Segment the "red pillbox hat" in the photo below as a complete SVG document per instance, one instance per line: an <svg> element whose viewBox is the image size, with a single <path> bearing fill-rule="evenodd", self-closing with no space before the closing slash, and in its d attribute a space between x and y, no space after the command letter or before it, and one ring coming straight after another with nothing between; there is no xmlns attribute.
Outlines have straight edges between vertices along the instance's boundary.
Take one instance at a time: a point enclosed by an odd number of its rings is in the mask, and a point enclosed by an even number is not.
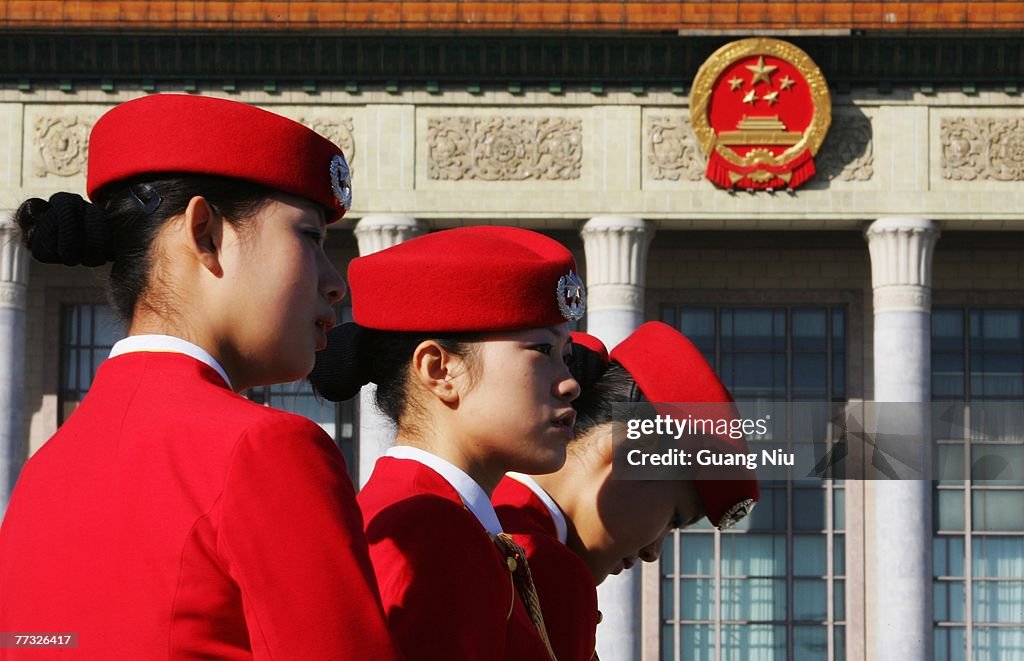
<svg viewBox="0 0 1024 661"><path fill-rule="evenodd" d="M606 366L609 361L609 357L608 352L603 342L599 338L584 332L574 331L570 333L573 344L582 346L600 357L600 358Z"/></svg>
<svg viewBox="0 0 1024 661"><path fill-rule="evenodd" d="M156 94L126 102L111 109L96 122L89 139L87 193L95 201L106 185L146 175L199 174L241 179L311 200L325 207L328 223L341 218L350 205L351 193L348 167L341 149L327 139L299 123L248 104L222 99L190 95Z"/></svg>
<svg viewBox="0 0 1024 661"><path fill-rule="evenodd" d="M581 317L585 309L585 292L572 255L562 244L541 234L520 228L496 226L474 226L441 231L425 235L351 261L348 271L354 321L361 326L378 330L453 333L513 330L551 326Z"/></svg>
<svg viewBox="0 0 1024 661"><path fill-rule="evenodd" d="M646 322L610 352L611 360L619 363L629 372L648 401L655 403L733 403L733 398L698 349L682 334L663 322ZM697 477L697 488L704 502L708 520L717 527L724 529L732 526L747 514L759 498L759 488L754 472L740 467L730 467L728 480L720 474L704 468ZM715 436L716 445L708 448L730 453L747 453L746 440ZM712 407L717 418L723 415L736 416L735 406L724 408ZM732 479L738 472L740 479Z"/></svg>

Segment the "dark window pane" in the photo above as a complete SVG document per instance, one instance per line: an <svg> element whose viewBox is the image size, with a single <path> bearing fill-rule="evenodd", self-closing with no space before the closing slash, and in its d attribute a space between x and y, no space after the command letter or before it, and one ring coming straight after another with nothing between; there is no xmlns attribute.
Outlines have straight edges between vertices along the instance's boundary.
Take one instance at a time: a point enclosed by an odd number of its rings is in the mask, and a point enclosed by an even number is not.
<svg viewBox="0 0 1024 661"><path fill-rule="evenodd" d="M671 306L663 306L661 310L661 321L673 327L677 327L676 318L676 308Z"/></svg>
<svg viewBox="0 0 1024 661"><path fill-rule="evenodd" d="M792 397L802 399L812 398L825 400L828 395L827 388L828 366L826 353L814 353L812 354L793 354L792 359Z"/></svg>
<svg viewBox="0 0 1024 661"><path fill-rule="evenodd" d="M958 488L953 490L940 490L936 492L934 517L936 529L943 531L964 531L965 513L964 492Z"/></svg>
<svg viewBox="0 0 1024 661"><path fill-rule="evenodd" d="M932 394L936 397L962 397L964 393L964 358L962 353L957 354L947 353L932 353Z"/></svg>
<svg viewBox="0 0 1024 661"><path fill-rule="evenodd" d="M972 354L971 377L971 390L973 398L985 398L1018 397L1024 395L1024 354L991 353L979 354Z"/></svg>
<svg viewBox="0 0 1024 661"><path fill-rule="evenodd" d="M1020 659L1024 658L1024 627L976 627L973 633L973 660L978 661L1003 661Z"/></svg>
<svg viewBox="0 0 1024 661"><path fill-rule="evenodd" d="M785 540L783 536L749 533L722 535L721 544L722 561L721 568L723 576L750 577L764 577L785 576L787 563Z"/></svg>
<svg viewBox="0 0 1024 661"><path fill-rule="evenodd" d="M767 624L757 624L753 625L726 625L722 627L722 661L773 661L786 658L786 628L782 626L775 626Z"/></svg>
<svg viewBox="0 0 1024 661"><path fill-rule="evenodd" d="M963 326L963 311L959 309L935 309L932 314L931 327L932 350L943 352L957 352L962 353L964 349Z"/></svg>
<svg viewBox="0 0 1024 661"><path fill-rule="evenodd" d="M972 541L972 576L977 577L1012 579L1024 579L1024 536L992 536L974 535Z"/></svg>
<svg viewBox="0 0 1024 661"><path fill-rule="evenodd" d="M711 308L686 308L680 311L679 329L706 357L711 356L713 361L715 346L715 310Z"/></svg>
<svg viewBox="0 0 1024 661"><path fill-rule="evenodd" d="M736 354L729 353L722 356L721 378L736 399L750 399L758 397L785 397L785 373L779 374L780 360L782 370L785 370L785 356L778 357L764 353Z"/></svg>
<svg viewBox="0 0 1024 661"><path fill-rule="evenodd" d="M794 627L793 637L794 651L793 661L819 661L827 658L828 648L827 630L823 627L803 626ZM805 618L809 619L819 619L817 618Z"/></svg>
<svg viewBox="0 0 1024 661"><path fill-rule="evenodd" d="M761 488L761 498L752 512L737 524L736 530L765 531L786 531L786 509L787 501L785 489L771 488L762 483Z"/></svg>
<svg viewBox="0 0 1024 661"><path fill-rule="evenodd" d="M794 535L793 540L793 554L794 576L811 577L823 577L827 574L826 539L824 535Z"/></svg>
<svg viewBox="0 0 1024 661"><path fill-rule="evenodd" d="M697 661L713 661L715 657L715 642L716 634L714 625L682 625L680 636L681 659L693 659ZM668 656L661 657L667 659L674 657Z"/></svg>
<svg viewBox="0 0 1024 661"><path fill-rule="evenodd" d="M1024 492L1015 490L1002 491L988 491L974 490L972 494L972 529L978 531L1007 532L1024 533ZM1018 563L1024 568L1024 557Z"/></svg>
<svg viewBox="0 0 1024 661"><path fill-rule="evenodd" d="M840 352L845 351L845 338L846 336L845 329L846 318L845 309L841 308L832 309L832 327L833 351Z"/></svg>
<svg viewBox="0 0 1024 661"><path fill-rule="evenodd" d="M833 621L841 621L845 620L845 581L841 580L835 580L833 586Z"/></svg>
<svg viewBox="0 0 1024 661"><path fill-rule="evenodd" d="M845 399L846 387L845 354L838 353L834 353L832 357L832 391L831 395L833 399Z"/></svg>
<svg viewBox="0 0 1024 661"><path fill-rule="evenodd" d="M952 576L957 577L964 576L965 548L963 536L951 536L943 535L933 538L933 560L935 576Z"/></svg>
<svg viewBox="0 0 1024 661"><path fill-rule="evenodd" d="M721 616L723 620L771 621L787 619L786 594L786 584L785 579L753 578L744 579L722 579Z"/></svg>
<svg viewBox="0 0 1024 661"><path fill-rule="evenodd" d="M680 579L680 619L689 621L698 620L713 620L714 614L715 593L714 588L714 579Z"/></svg>
<svg viewBox="0 0 1024 661"><path fill-rule="evenodd" d="M792 314L792 350L796 352L813 351L825 351L827 347L826 311L822 309L795 309Z"/></svg>
<svg viewBox="0 0 1024 661"><path fill-rule="evenodd" d="M1008 310L992 309L980 310L976 309L970 311L971 319L971 351L996 352L1024 352L1024 337L1022 337L1022 310Z"/></svg>
<svg viewBox="0 0 1024 661"><path fill-rule="evenodd" d="M86 346L91 345L93 334L93 305L82 305L78 306L80 313L80 346Z"/></svg>
<svg viewBox="0 0 1024 661"><path fill-rule="evenodd" d="M780 318L773 309L752 309L736 308L722 310L722 342L723 350L742 352L761 351L785 351L785 330L784 315Z"/></svg>
<svg viewBox="0 0 1024 661"><path fill-rule="evenodd" d="M819 488L811 489L793 489L793 524L795 530L825 530L825 510L826 490Z"/></svg>

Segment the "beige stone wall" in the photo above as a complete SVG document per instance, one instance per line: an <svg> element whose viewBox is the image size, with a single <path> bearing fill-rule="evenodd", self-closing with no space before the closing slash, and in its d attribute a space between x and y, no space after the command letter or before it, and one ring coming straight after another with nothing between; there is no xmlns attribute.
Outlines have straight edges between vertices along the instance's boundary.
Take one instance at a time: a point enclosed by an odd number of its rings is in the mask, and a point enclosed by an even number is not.
<svg viewBox="0 0 1024 661"><path fill-rule="evenodd" d="M728 193L703 179L703 161L688 124L688 97L669 94L509 93L348 93L327 90L318 94L249 92L225 96L255 103L307 123L342 143L353 158L355 199L353 217L380 213L407 214L445 224L502 220L566 227L599 214L614 213L705 228L751 227L777 229L853 228L882 215L912 214L933 218L955 227L1009 229L1021 222L1024 205L1024 98L992 91L972 96L957 93L836 96L832 130L817 157L818 177L793 193ZM84 185L84 138L92 122L107 107L135 96L131 93L41 91L29 94L0 91L0 208L8 208L22 197L62 188L81 190ZM160 140L156 133L139 140Z"/></svg>

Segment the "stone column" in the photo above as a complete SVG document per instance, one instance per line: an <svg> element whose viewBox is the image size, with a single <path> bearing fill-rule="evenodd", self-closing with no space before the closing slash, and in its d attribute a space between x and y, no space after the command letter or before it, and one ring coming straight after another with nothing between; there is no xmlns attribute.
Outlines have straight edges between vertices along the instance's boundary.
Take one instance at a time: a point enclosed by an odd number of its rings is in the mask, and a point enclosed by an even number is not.
<svg viewBox="0 0 1024 661"><path fill-rule="evenodd" d="M584 224L581 233L584 241L587 278L587 331L601 339L610 349L623 340L644 321L644 297L645 277L648 248L655 232L653 224L638 218L609 216L593 218Z"/></svg>
<svg viewBox="0 0 1024 661"><path fill-rule="evenodd" d="M23 417L25 377L27 278L28 276L28 254L20 242L20 238L8 212L0 212L0 518L6 510L10 495L26 454L27 444Z"/></svg>
<svg viewBox="0 0 1024 661"><path fill-rule="evenodd" d="M375 384L368 384L361 389L359 405L358 462L359 487L363 486L369 478L377 459L389 448L393 445L396 430L391 422L377 408L374 402L376 388ZM411 217L381 215L383 216L367 216L358 221L354 230L358 245L360 256L365 256L400 243L426 232L426 226L423 222Z"/></svg>
<svg viewBox="0 0 1024 661"><path fill-rule="evenodd" d="M644 288L648 248L654 234L653 224L638 218L609 216L592 218L582 228L586 259L587 289L587 331L602 340L610 349L623 340L644 321ZM609 578L599 586L599 603L604 619L598 630L598 653L601 658L619 661L640 661L642 649L641 569L637 568Z"/></svg>
<svg viewBox="0 0 1024 661"><path fill-rule="evenodd" d="M907 446L907 441L898 441L908 457L916 452L919 471L910 470L905 474L923 479L875 480L874 536L874 658L890 658L905 661L931 661L933 644L931 490L930 471L930 426L927 406L901 408L896 420L890 412L888 423L902 430L912 429L920 440L916 447ZM865 232L870 252L874 301L874 400L883 404L878 409L880 422L886 419L885 402L930 403L930 331L932 254L940 230L931 220L914 218L881 218L872 223Z"/></svg>

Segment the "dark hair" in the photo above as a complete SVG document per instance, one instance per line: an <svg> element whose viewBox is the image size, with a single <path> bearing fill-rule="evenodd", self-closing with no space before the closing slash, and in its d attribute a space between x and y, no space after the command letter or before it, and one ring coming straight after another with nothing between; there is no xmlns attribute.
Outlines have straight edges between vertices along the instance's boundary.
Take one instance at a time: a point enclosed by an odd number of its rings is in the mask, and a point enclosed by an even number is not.
<svg viewBox="0 0 1024 661"><path fill-rule="evenodd" d="M408 368L415 349L422 341L435 340L444 350L456 356L465 357L473 352L473 343L480 339L478 335L464 334L441 335L428 333L379 331L362 327L354 323L346 323L331 329L328 335L327 347L316 354L316 361L309 379L316 393L330 401L341 401L355 396L364 384L373 382L377 385L375 400L377 407L397 425L409 409L408 384Z"/></svg>
<svg viewBox="0 0 1024 661"><path fill-rule="evenodd" d="M150 290L152 269L152 247L155 236L168 220L184 212L190 200L198 195L204 197L215 213L235 227L240 227L263 207L274 193L271 189L245 181L213 176L187 174L158 180L117 182L107 187L97 196L98 204L92 204L72 193L57 193L47 201L37 198L26 200L17 211L13 219L19 227L23 243L39 262L96 267L113 261L107 284L108 299L121 321L128 322L141 301L156 310L164 306L161 293Z"/></svg>
<svg viewBox="0 0 1024 661"><path fill-rule="evenodd" d="M613 421L613 404L647 402L646 398L629 372L620 364L613 361L596 380L585 384L581 382L581 396L572 403L577 413L574 430L577 439L595 426Z"/></svg>

